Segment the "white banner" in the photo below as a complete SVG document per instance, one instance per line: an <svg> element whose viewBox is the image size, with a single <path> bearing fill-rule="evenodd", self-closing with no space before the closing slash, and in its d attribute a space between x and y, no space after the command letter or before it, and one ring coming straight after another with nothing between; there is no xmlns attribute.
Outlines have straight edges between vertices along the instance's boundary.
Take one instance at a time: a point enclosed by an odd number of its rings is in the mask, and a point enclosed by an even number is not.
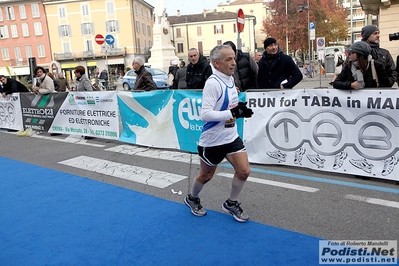
<svg viewBox="0 0 399 266"><path fill-rule="evenodd" d="M248 106L254 110L254 116L246 121L244 128L244 138L250 161L254 163L267 164L280 164L305 167L319 170L376 177L393 180L399 180L399 157L398 153L399 145L399 90L370 90L350 91L318 89L305 90L299 89L267 92L251 92L247 93Z"/></svg>
<svg viewBox="0 0 399 266"><path fill-rule="evenodd" d="M100 91L98 92L69 92L68 96L58 111L48 132L89 136L101 138L119 140L119 113L117 101L117 96L116 92L110 91Z"/></svg>
<svg viewBox="0 0 399 266"><path fill-rule="evenodd" d="M4 99L1 95L0 98L0 128L4 128L16 130L22 130L23 128L21 108L20 98L20 94L18 93L12 93L14 94L10 94L5 98Z"/></svg>

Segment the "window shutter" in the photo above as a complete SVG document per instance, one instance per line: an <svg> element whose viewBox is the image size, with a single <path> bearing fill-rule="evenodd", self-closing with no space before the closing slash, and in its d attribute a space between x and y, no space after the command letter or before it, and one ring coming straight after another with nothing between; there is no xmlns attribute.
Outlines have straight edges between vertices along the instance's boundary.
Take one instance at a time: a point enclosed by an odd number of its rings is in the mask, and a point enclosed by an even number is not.
<svg viewBox="0 0 399 266"><path fill-rule="evenodd" d="M217 29L215 24L214 26L214 34L218 33L217 32Z"/></svg>

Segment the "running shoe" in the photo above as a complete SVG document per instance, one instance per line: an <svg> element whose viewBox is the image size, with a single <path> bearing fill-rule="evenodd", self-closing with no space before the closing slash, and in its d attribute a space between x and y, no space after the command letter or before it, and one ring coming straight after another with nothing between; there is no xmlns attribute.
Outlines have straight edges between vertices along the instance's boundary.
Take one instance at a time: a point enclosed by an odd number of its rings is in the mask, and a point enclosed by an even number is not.
<svg viewBox="0 0 399 266"><path fill-rule="evenodd" d="M198 216L202 216L206 215L206 211L202 206L200 202L200 198L196 198L192 197L190 194L186 196L184 200L185 204L189 207L193 215Z"/></svg>
<svg viewBox="0 0 399 266"><path fill-rule="evenodd" d="M302 147L301 147L295 151L294 162L296 164L297 164L301 163L303 156L306 153L306 149Z"/></svg>
<svg viewBox="0 0 399 266"><path fill-rule="evenodd" d="M341 152L335 155L334 163L333 165L333 169L338 169L343 165L344 161L347 157L348 156L347 152L343 151L341 151Z"/></svg>
<svg viewBox="0 0 399 266"><path fill-rule="evenodd" d="M222 209L225 213L229 213L233 216L236 221L240 222L244 222L248 221L249 217L242 209L240 206L241 202L240 204L237 200L233 206L231 206L227 203L227 199L222 205Z"/></svg>
<svg viewBox="0 0 399 266"><path fill-rule="evenodd" d="M384 166L382 171L382 175L385 176L389 175L394 169L395 165L397 165L399 161L399 158L395 157L396 156L391 156L391 157L384 160Z"/></svg>
<svg viewBox="0 0 399 266"><path fill-rule="evenodd" d="M350 159L349 162L354 166L366 172L367 173L371 173L371 171L374 165L369 163L366 159L360 159L356 160L354 159Z"/></svg>
<svg viewBox="0 0 399 266"><path fill-rule="evenodd" d="M278 150L271 152L272 151L268 151L266 152L268 156L274 159L276 159L281 162L285 162L286 161L286 157L287 155L283 153L279 150Z"/></svg>
<svg viewBox="0 0 399 266"><path fill-rule="evenodd" d="M305 156L308 158L310 162L314 164L319 168L324 168L324 165L325 159L321 158L319 154L314 155L308 154Z"/></svg>

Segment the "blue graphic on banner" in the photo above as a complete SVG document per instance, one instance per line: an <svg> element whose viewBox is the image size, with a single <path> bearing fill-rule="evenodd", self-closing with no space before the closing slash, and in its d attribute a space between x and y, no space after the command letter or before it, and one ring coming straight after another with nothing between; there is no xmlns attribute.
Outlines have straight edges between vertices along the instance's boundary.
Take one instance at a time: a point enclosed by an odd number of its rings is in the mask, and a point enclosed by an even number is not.
<svg viewBox="0 0 399 266"><path fill-rule="evenodd" d="M171 148L196 153L198 141L204 124L201 119L202 91L180 90L158 90L156 91L144 92L140 93L136 92L132 92L118 93L118 101L122 124L122 129L120 137L120 141L153 147ZM238 128L239 135L243 137L243 119L238 119L236 124ZM240 93L240 101L245 101L245 93Z"/></svg>

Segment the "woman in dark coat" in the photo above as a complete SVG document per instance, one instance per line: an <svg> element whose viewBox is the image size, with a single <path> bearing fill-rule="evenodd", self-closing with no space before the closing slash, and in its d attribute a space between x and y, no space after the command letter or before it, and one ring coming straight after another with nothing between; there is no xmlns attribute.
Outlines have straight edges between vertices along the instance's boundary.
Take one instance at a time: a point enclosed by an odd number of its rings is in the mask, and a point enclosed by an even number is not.
<svg viewBox="0 0 399 266"><path fill-rule="evenodd" d="M388 78L385 70L382 64L377 61L372 60L371 53L371 47L366 42L360 41L355 43L349 48L348 53L348 57L349 59L348 64L346 64L341 72L333 83L333 87L337 89L346 89L346 90L367 88L390 87L388 83ZM373 76L373 64L375 69L375 73Z"/></svg>

